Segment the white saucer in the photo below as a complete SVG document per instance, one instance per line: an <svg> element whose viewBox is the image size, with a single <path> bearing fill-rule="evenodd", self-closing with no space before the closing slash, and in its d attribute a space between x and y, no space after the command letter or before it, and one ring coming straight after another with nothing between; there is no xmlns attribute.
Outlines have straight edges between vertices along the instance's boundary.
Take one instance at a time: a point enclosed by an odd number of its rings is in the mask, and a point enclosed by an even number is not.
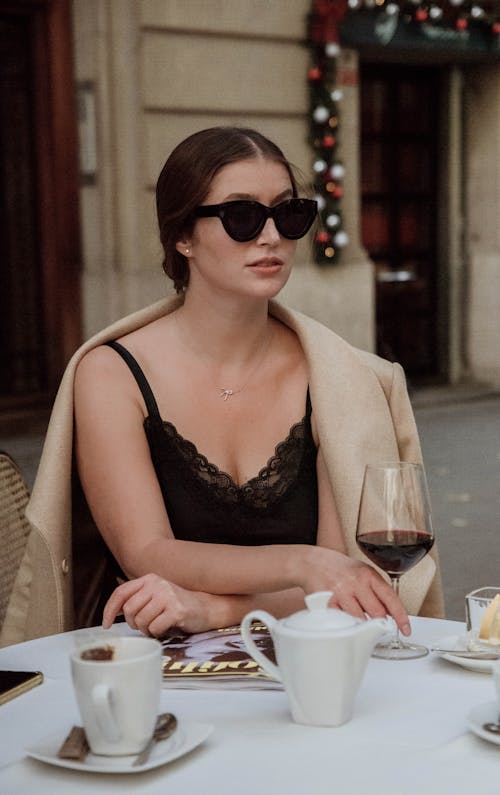
<svg viewBox="0 0 500 795"><path fill-rule="evenodd" d="M486 673L492 673L494 661L459 657L452 653L432 652L437 654L444 659L456 664L466 669L477 672ZM438 639L429 646L443 649L454 649L458 651L467 650L466 640L464 636L453 635Z"/></svg>
<svg viewBox="0 0 500 795"><path fill-rule="evenodd" d="M467 716L467 723L471 731L481 738L500 746L500 734L495 734L484 729L483 724L489 722L497 722L499 714L499 708L497 702L489 702L478 705L471 710Z"/></svg>
<svg viewBox="0 0 500 795"><path fill-rule="evenodd" d="M190 752L207 738L213 730L213 726L209 724L185 722L179 722L179 727L170 738L156 743L152 750L149 758L143 765L133 766L136 755L131 756L111 757L99 756L89 753L83 761L59 758L57 754L64 738L72 726L39 742L35 745L25 749L28 756L38 760L55 766L87 772L104 773L140 773L164 765Z"/></svg>

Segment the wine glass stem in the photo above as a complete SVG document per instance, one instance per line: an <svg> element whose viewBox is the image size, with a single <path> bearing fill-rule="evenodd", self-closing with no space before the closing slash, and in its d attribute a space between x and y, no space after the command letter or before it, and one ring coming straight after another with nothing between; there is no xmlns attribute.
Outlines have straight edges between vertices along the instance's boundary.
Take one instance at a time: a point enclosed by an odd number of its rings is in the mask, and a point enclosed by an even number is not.
<svg viewBox="0 0 500 795"><path fill-rule="evenodd" d="M391 648L401 648L403 644L401 642L398 625L396 623L394 634L391 643ZM399 587L400 577L391 575L391 583L395 594L399 597Z"/></svg>

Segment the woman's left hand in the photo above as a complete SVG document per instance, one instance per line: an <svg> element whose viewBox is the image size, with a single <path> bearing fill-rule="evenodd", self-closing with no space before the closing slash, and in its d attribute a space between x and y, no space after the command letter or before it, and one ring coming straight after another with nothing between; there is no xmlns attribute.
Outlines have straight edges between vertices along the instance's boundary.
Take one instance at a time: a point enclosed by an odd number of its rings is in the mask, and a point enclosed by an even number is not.
<svg viewBox="0 0 500 795"><path fill-rule="evenodd" d="M154 574L148 574L121 584L115 589L105 606L103 614L103 628L108 629L118 615L123 614L129 626L151 636L160 637L171 627L175 626L189 633L200 632L211 628L208 610L211 595L187 590Z"/></svg>

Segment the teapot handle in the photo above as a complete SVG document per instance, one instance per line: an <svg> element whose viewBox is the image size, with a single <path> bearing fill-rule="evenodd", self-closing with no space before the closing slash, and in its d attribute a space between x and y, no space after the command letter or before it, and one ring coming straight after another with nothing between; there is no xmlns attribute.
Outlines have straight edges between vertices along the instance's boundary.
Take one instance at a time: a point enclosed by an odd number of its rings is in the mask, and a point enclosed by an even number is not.
<svg viewBox="0 0 500 795"><path fill-rule="evenodd" d="M246 615L243 619L241 625L241 634L247 649L252 658L256 661L265 672L274 678L281 682L282 681L278 666L271 662L258 648L252 636L251 629L251 624L255 619L266 625L271 632L277 622L276 619L265 611L256 610Z"/></svg>

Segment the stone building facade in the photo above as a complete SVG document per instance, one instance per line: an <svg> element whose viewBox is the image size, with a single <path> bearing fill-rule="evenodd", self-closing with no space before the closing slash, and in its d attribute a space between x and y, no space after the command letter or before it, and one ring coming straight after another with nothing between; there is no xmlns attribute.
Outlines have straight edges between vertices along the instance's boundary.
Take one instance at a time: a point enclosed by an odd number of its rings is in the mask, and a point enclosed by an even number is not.
<svg viewBox="0 0 500 795"><path fill-rule="evenodd" d="M91 94L96 129L84 129L84 156L93 158L95 173L80 189L83 250L83 327L85 336L119 316L160 297L169 289L161 270L161 255L155 226L154 185L161 166L175 144L191 132L219 123L252 125L277 141L301 171L311 174L312 156L307 140L310 108L306 75L311 56L305 43L308 0L73 0L75 69L77 85ZM468 378L500 385L498 342L500 327L500 225L498 221L500 173L498 150L500 135L500 67L497 63L479 64L443 64L440 108L439 175L439 327L438 339L441 381L457 382ZM343 91L341 154L346 167L343 219L350 240L338 265L314 265L308 243L300 245L295 272L282 297L289 303L321 320L360 347L376 349L374 265L361 242L360 201L360 55L353 49L342 48L337 76Z"/></svg>

